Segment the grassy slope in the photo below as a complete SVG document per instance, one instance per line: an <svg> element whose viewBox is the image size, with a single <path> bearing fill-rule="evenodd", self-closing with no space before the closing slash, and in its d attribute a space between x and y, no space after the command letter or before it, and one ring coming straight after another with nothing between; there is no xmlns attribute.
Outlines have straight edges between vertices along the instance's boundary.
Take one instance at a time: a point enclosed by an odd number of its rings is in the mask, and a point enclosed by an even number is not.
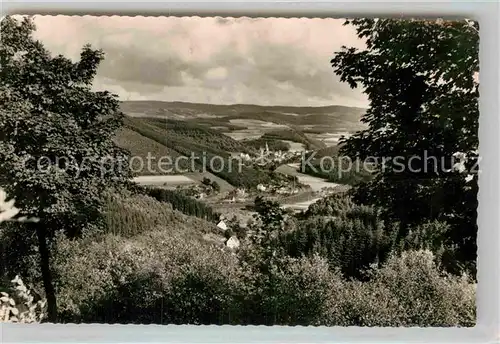
<svg viewBox="0 0 500 344"><path fill-rule="evenodd" d="M137 171L137 175L158 175L175 174L175 170L169 173L162 172L155 163L160 157L169 156L173 159L181 155L177 152L155 141L136 132L129 128L125 127L120 130L115 137L114 141L117 145L130 151L132 157L133 156L140 157L143 161L147 161L148 152L149 154L157 159L153 160L151 166L154 167L150 170L146 168L141 169L139 159L133 159L132 164L134 171ZM185 175L201 183L201 182L205 177L217 182L221 188L221 192L231 191L234 187L222 179L207 171L202 173L185 173Z"/></svg>
<svg viewBox="0 0 500 344"><path fill-rule="evenodd" d="M317 149L326 148L326 146L323 142L307 137L305 134L298 130L292 129L287 129L283 130L276 130L271 132L265 133L262 137L262 139L277 140L286 140L294 142L301 143L305 145L306 149Z"/></svg>
<svg viewBox="0 0 500 344"><path fill-rule="evenodd" d="M249 152L248 147L224 134L219 131L202 126L192 122L154 118L143 118L144 122L155 126L161 129L166 133L167 137L171 137L177 140L187 140L191 141L226 152Z"/></svg>
<svg viewBox="0 0 500 344"><path fill-rule="evenodd" d="M175 151L156 141L144 136L130 128L124 127L117 134L114 139L114 142L119 146L129 151L132 157L138 157L133 159L132 160L132 168L136 171L138 175L149 175L174 174L174 172L166 173L167 167L160 168L158 163L162 157L171 157L173 160L181 155ZM147 167L148 152L151 157L151 168ZM141 170L141 159L145 163Z"/></svg>
<svg viewBox="0 0 500 344"><path fill-rule="evenodd" d="M214 165L215 169L212 169L209 163L214 156L221 157L225 159L230 159L230 153L220 148L226 148L238 141L227 138L227 141L223 142L215 137L208 139L202 135L207 131L198 131L198 127L190 137L187 133L180 134L174 130L165 129L164 127L151 124L147 119L141 118L132 118L128 117L125 121L125 125L129 129L163 145L176 152L180 155L189 156L193 153L199 158L206 156L207 165L205 166L206 170L223 179L233 186L242 187L254 187L261 183L267 183L271 180L269 174L263 171L243 166L240 171L237 161L232 164L224 163L222 171L220 171L218 166L219 160L214 160ZM201 171L201 159L199 163L195 164L195 168ZM184 128L181 130L188 130Z"/></svg>
<svg viewBox="0 0 500 344"><path fill-rule="evenodd" d="M133 195L129 193L110 195L105 210L108 233L128 237L134 236L156 230L165 231L171 233L177 233L183 236L202 240L204 234L224 235L217 227L215 224L199 218L182 214L180 211L173 210L170 204L158 201L151 197L143 195Z"/></svg>
<svg viewBox="0 0 500 344"><path fill-rule="evenodd" d="M277 167L275 171L286 175L296 176L299 175L298 170L286 164L280 165L282 166Z"/></svg>

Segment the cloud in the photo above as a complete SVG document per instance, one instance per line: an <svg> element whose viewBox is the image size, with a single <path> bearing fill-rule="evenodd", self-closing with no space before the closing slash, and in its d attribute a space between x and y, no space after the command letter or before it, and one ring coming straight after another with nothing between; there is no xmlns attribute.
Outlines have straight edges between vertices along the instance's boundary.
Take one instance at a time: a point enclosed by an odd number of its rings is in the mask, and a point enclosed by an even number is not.
<svg viewBox="0 0 500 344"><path fill-rule="evenodd" d="M217 68L212 68L207 71L206 74L206 78L209 79L224 79L227 77L228 73L227 69L224 67L215 67Z"/></svg>
<svg viewBox="0 0 500 344"><path fill-rule="evenodd" d="M77 59L82 46L87 43L106 52L105 59L99 69L95 84L96 89L107 89L116 93L123 99L181 100L194 102L275 104L294 105L319 105L340 104L358 106L366 105L366 97L358 90L352 90L335 76L329 62L333 55L342 45L362 47L364 43L356 37L354 29L343 25L343 20L336 19L278 18L249 18L149 17L36 16L37 36L51 52Z"/></svg>

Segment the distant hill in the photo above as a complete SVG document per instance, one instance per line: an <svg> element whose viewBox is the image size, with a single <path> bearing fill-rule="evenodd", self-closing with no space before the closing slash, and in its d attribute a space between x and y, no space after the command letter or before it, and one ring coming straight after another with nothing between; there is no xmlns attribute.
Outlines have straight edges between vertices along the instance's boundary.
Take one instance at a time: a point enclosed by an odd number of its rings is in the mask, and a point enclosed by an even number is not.
<svg viewBox="0 0 500 344"><path fill-rule="evenodd" d="M331 113L349 112L352 111L363 113L367 109L356 107L351 107L338 105L309 107L305 106L298 107L296 106L270 106L247 104L233 104L229 105L180 102L150 101L121 101L121 111L125 113L150 113L154 111L172 110L177 109L191 110L200 112L207 111L220 113L222 115L224 114L248 112L261 112L266 111L284 113L306 114Z"/></svg>
<svg viewBox="0 0 500 344"><path fill-rule="evenodd" d="M275 106L268 106L245 104L224 105L180 102L146 101L123 101L121 105L121 111L131 117L157 117L189 121L195 120L200 124L215 127L226 127L234 129L231 120L242 119L266 121L278 124L302 127L298 129L312 130L312 132L342 130L350 132L359 130L367 127L359 121L367 109L361 108L336 105L315 107Z"/></svg>

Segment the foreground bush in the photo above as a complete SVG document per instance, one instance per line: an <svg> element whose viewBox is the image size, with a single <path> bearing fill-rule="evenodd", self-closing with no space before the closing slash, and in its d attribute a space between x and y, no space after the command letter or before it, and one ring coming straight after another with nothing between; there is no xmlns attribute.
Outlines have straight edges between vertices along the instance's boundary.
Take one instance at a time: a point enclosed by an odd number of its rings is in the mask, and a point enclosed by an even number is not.
<svg viewBox="0 0 500 344"><path fill-rule="evenodd" d="M327 260L316 255L311 257L293 258L286 257L278 260L269 270L268 274L256 273L247 280L247 294L242 296L245 313L241 315L241 323L246 324L283 325L324 325L334 301L333 297L342 287L342 280L339 273L329 271Z"/></svg>
<svg viewBox="0 0 500 344"><path fill-rule="evenodd" d="M70 241L61 237L58 241L58 250L54 266L56 275L61 319L68 322L147 323L185 323L194 324L227 323L231 320L232 305L231 301L234 291L238 289L238 280L235 257L203 242L186 238L186 236L158 230L149 232L131 239L108 235L100 241Z"/></svg>
<svg viewBox="0 0 500 344"><path fill-rule="evenodd" d="M434 262L434 255L429 251L408 251L399 256L393 256L380 268L372 268L369 281L344 280L340 273L331 269L326 259L316 255L300 258L276 257L265 272L238 261L236 256L202 242L160 231L153 231L133 238L108 235L101 241L71 241L62 237L58 239L58 252L56 256L55 269L61 320L68 322L186 324L234 324L357 326L473 326L475 321L475 287L466 276L456 277L440 272Z"/></svg>
<svg viewBox="0 0 500 344"><path fill-rule="evenodd" d="M147 225L146 215L138 214L134 233L125 232L126 237L112 234L90 235L74 241L60 233L55 239L53 270L59 305L59 318L66 322L189 324L234 324L362 326L474 326L476 317L475 302L476 285L465 275L459 277L440 272L433 253L427 250L405 251L399 256L393 255L379 268L373 266L364 282L343 279L339 271L332 269L327 259L316 253L307 257L293 258L277 254L270 255L263 270L260 261L243 260L200 239L195 228L179 230L185 215L166 209L157 220L166 220L178 230L156 223L149 223L146 230L139 230L141 225ZM2 292L0 300L1 321L40 322L45 315L44 301L36 302L20 279L15 278L15 286ZM416 232L415 239L407 241L417 245L433 243L432 237L427 236L429 227ZM118 212L123 211L124 203L119 203ZM371 222L372 216L367 216L365 225ZM147 203L155 200L140 198ZM265 252L273 251L263 246Z"/></svg>
<svg viewBox="0 0 500 344"><path fill-rule="evenodd" d="M333 313L337 317L330 320L332 325L383 326L431 326L435 327L454 326L474 326L476 317L475 298L476 285L470 282L470 278L466 276L458 277L440 272L436 267L434 255L429 251L409 251L403 253L400 257L392 256L381 269L376 269L372 271L373 276L369 282L352 281L345 284L345 288L341 296L337 296L337 310Z"/></svg>

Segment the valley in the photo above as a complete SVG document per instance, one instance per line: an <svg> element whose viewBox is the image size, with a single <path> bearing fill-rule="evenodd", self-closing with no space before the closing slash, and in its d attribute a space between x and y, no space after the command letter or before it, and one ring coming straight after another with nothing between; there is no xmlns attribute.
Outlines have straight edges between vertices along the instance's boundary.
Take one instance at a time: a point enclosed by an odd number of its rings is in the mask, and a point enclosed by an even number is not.
<svg viewBox="0 0 500 344"><path fill-rule="evenodd" d="M137 176L133 180L141 185L172 190L185 194L207 205L227 218L237 217L244 224L252 215L251 205L256 197L262 196L280 203L282 207L294 211L303 211L312 203L333 193L345 191L350 186L332 182L326 179L299 171L303 154L314 152L336 151L340 137L364 128L359 120L364 109L337 106L325 107L266 107L250 105L221 105L135 101L122 103L122 109L126 116L126 128L121 130L115 138L115 143L131 152L133 158L131 163Z"/></svg>

